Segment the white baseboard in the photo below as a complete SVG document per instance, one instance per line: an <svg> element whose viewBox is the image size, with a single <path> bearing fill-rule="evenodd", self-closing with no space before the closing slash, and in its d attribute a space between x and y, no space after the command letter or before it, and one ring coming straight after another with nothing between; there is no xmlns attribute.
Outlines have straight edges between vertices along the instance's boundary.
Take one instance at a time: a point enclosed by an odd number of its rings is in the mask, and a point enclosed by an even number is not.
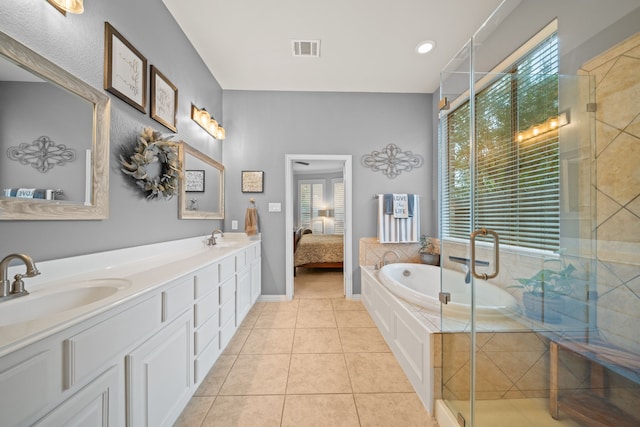
<svg viewBox="0 0 640 427"><path fill-rule="evenodd" d="M259 302L278 302L287 301L287 299L286 295L260 295L257 300Z"/></svg>

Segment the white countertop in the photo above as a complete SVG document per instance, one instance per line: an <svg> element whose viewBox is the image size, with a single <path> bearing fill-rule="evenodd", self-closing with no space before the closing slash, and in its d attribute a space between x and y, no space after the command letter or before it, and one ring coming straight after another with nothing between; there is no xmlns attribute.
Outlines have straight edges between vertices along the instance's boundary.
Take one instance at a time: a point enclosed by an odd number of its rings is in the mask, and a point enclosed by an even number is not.
<svg viewBox="0 0 640 427"><path fill-rule="evenodd" d="M0 326L0 357L114 308L124 305L140 296L183 276L191 273L260 242L259 238L249 238L243 233L225 233L225 237L218 240L218 246L207 246L205 242L208 236L200 236L188 239L166 242L43 262L34 261L41 274L33 278L24 278L25 288L31 295L0 302L0 310L13 304L25 304L30 297L39 297L48 295L70 287L81 287L92 280L103 279L123 279L130 282L129 286L117 290L114 294L91 303L31 320ZM16 273L24 271L25 265L19 264L11 267L9 277Z"/></svg>

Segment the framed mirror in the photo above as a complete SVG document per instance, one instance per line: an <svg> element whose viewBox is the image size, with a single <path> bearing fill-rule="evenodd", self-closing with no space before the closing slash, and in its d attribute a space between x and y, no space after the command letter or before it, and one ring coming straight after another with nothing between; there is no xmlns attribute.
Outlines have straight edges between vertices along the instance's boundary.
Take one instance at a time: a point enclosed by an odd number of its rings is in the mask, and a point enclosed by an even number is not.
<svg viewBox="0 0 640 427"><path fill-rule="evenodd" d="M95 220L108 218L110 98L104 94L0 31L0 220Z"/></svg>
<svg viewBox="0 0 640 427"><path fill-rule="evenodd" d="M179 219L224 219L224 166L210 157L182 141L179 146L179 155L184 175L180 181L179 198Z"/></svg>

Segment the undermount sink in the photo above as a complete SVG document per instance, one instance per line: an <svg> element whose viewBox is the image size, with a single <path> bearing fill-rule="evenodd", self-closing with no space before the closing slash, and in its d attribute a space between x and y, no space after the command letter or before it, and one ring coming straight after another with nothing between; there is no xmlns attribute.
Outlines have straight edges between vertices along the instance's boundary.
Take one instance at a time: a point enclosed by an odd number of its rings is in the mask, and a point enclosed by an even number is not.
<svg viewBox="0 0 640 427"><path fill-rule="evenodd" d="M35 291L30 294L0 303L0 326L8 325L43 318L51 314L59 313L80 307L114 295L118 290L130 287L131 283L128 279L109 278L107 279L93 279L66 284L61 289L46 289Z"/></svg>

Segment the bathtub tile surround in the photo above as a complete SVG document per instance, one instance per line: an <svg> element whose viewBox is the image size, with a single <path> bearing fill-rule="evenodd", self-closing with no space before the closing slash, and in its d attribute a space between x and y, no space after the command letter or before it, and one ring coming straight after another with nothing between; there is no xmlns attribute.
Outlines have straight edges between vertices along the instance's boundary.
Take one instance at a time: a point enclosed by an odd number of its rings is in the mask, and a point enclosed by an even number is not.
<svg viewBox="0 0 640 427"><path fill-rule="evenodd" d="M220 426L347 426L390 425L437 427L437 422L427 413L371 319L366 323L367 313L362 303L341 298L317 298L323 294L321 289L317 295L305 294L309 299L297 297L291 302L257 302L250 311L226 350L203 381L177 422L175 427ZM286 313L293 318L293 340L286 339L275 348L272 342L261 337L285 334L288 338L290 329L282 329L273 324L268 328L259 328L270 322L274 313ZM309 325L299 319L313 319L318 312L321 319L326 319L327 313L336 318L346 313L344 319L354 319L365 326L335 323L317 326Z"/></svg>
<svg viewBox="0 0 640 427"><path fill-rule="evenodd" d="M393 262L399 262L420 263L420 257L419 253L420 245L415 243L380 243L376 237L366 237L359 240L359 264L372 266L380 263L382 257L386 251L392 250L396 252L400 255L400 259L388 258ZM433 238L437 251L438 254L440 245L439 239Z"/></svg>

